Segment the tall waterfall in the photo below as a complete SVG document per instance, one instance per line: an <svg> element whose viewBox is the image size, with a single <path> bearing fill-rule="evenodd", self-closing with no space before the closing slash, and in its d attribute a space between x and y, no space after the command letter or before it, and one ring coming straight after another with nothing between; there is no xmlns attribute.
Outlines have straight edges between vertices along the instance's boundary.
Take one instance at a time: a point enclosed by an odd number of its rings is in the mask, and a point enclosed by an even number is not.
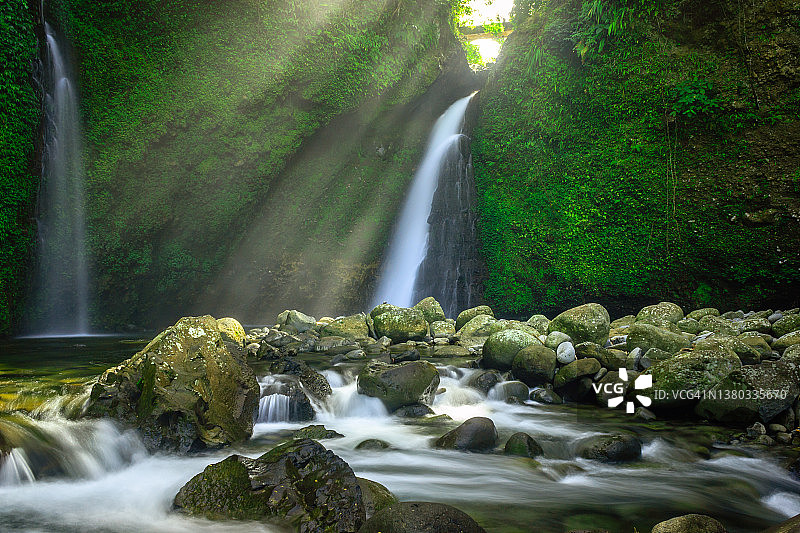
<svg viewBox="0 0 800 533"><path fill-rule="evenodd" d="M453 159L461 158L462 134L467 110L472 94L455 102L437 120L430 136L425 154L413 180L411 188L407 196L393 234L378 283L378 287L373 299L375 305L385 301L398 306L407 307L414 304L414 298L420 295L436 297L447 312L449 307L451 316L456 305L452 293L457 289L453 286L439 294L430 292L431 287L421 286L418 282L420 267L426 259L432 237L430 219L437 189L442 187L441 178L447 172L453 170ZM440 276L455 277L451 274L443 272L442 265L446 263L448 268L459 268L451 260L439 264L436 273ZM431 258L435 262L443 258Z"/></svg>
<svg viewBox="0 0 800 533"><path fill-rule="evenodd" d="M42 157L42 179L37 203L38 249L38 272L35 289L34 314L29 332L43 335L80 334L88 332L88 277L85 244L85 180L82 158L81 129L76 86L69 62L69 55L53 28L46 21L44 24L46 47L41 83L44 93L45 136Z"/></svg>

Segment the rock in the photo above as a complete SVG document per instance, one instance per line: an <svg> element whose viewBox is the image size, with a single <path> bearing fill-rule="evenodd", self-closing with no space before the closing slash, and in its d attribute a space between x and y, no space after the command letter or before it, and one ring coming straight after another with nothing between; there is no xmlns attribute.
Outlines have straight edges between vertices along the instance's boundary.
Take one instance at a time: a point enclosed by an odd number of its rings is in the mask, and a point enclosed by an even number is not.
<svg viewBox="0 0 800 533"><path fill-rule="evenodd" d="M671 408L696 404L704 392L710 389L731 372L741 368L741 362L736 356L727 352L694 350L690 352L682 352L667 360L654 365L645 372L653 376L653 385L652 389L645 390L641 393L652 398L654 407Z"/></svg>
<svg viewBox="0 0 800 533"><path fill-rule="evenodd" d="M800 330L800 314L792 314L784 316L773 324L772 325L772 331L776 337L781 337L789 333ZM767 334L770 331L766 331Z"/></svg>
<svg viewBox="0 0 800 533"><path fill-rule="evenodd" d="M742 364L749 365L757 364L761 362L761 355L755 350L735 337L731 337L719 335L715 335L699 341L694 346L694 350L705 350L728 351L738 356Z"/></svg>
<svg viewBox="0 0 800 533"><path fill-rule="evenodd" d="M494 424L491 419L483 417L475 417L469 419L456 428L447 433L435 441L434 445L438 448L480 452L491 450L497 445L498 435Z"/></svg>
<svg viewBox="0 0 800 533"><path fill-rule="evenodd" d="M690 312L685 318L693 319L698 321L707 316L720 316L720 311L715 308L703 308Z"/></svg>
<svg viewBox="0 0 800 533"><path fill-rule="evenodd" d="M461 328L457 328L457 334L464 338L479 336L476 333L490 323L496 322L495 318L489 315L477 315L465 324Z"/></svg>
<svg viewBox="0 0 800 533"><path fill-rule="evenodd" d="M790 362L800 366L800 343L789 346L782 354L781 360L785 362Z"/></svg>
<svg viewBox="0 0 800 533"><path fill-rule="evenodd" d="M656 524L652 529L652 533L728 533L722 523L711 517L705 515L693 514L681 516Z"/></svg>
<svg viewBox="0 0 800 533"><path fill-rule="evenodd" d="M566 365L576 360L576 352L574 347L571 342L563 342L558 346L556 354L557 359L558 363Z"/></svg>
<svg viewBox="0 0 800 533"><path fill-rule="evenodd" d="M354 449L363 450L379 450L390 449L391 447L390 443L379 439L366 439L358 444Z"/></svg>
<svg viewBox="0 0 800 533"><path fill-rule="evenodd" d="M544 345L551 349L556 350L561 343L568 342L573 342L570 336L565 333L558 331L551 331L547 336L544 342Z"/></svg>
<svg viewBox="0 0 800 533"><path fill-rule="evenodd" d="M402 353L390 356L390 360L392 364L396 364L404 362L415 361L420 360L420 355L419 351L415 349L411 349L402 352Z"/></svg>
<svg viewBox="0 0 800 533"><path fill-rule="evenodd" d="M635 378L629 374L628 382L621 379L618 371L610 371L596 384L596 400L598 404L607 407L610 399L622 396L626 396L629 388Z"/></svg>
<svg viewBox="0 0 800 533"><path fill-rule="evenodd" d="M657 348L650 348L647 352L643 354L640 360L640 366L644 369L646 369L653 365L671 358L673 354Z"/></svg>
<svg viewBox="0 0 800 533"><path fill-rule="evenodd" d="M430 323L430 333L432 337L437 338L448 338L456 333L455 324L454 320L445 320L441 321L437 321Z"/></svg>
<svg viewBox="0 0 800 533"><path fill-rule="evenodd" d="M582 458L596 460L607 463L613 463L637 460L641 455L642 447L641 443L636 437L628 435L599 436L591 437L580 443L578 453Z"/></svg>
<svg viewBox="0 0 800 533"><path fill-rule="evenodd" d="M722 314L720 317L729 320L741 320L745 318L745 313L741 310L737 310L735 311L729 311Z"/></svg>
<svg viewBox="0 0 800 533"><path fill-rule="evenodd" d="M772 326L770 322L765 318L749 318L744 320L740 324L740 329L743 333L753 331L760 333L768 334L771 333Z"/></svg>
<svg viewBox="0 0 800 533"><path fill-rule="evenodd" d="M437 369L431 364L425 361L416 361L393 365L373 360L364 367L357 378L357 391L368 396L379 398L390 412L404 406L420 403L431 403L440 381Z"/></svg>
<svg viewBox="0 0 800 533"><path fill-rule="evenodd" d="M300 531L357 531L366 519L361 490L352 470L343 460L313 440L304 439L287 442L256 459L233 455L218 463L210 465L181 488L174 500L174 508L185 513L215 519L261 520L272 517L283 519Z"/></svg>
<svg viewBox="0 0 800 533"><path fill-rule="evenodd" d="M507 330L517 330L525 332L533 336L538 338L539 332L537 331L526 323L518 321L501 319L488 323L474 332L474 336L490 336L497 332Z"/></svg>
<svg viewBox="0 0 800 533"><path fill-rule="evenodd" d="M527 322L529 325L539 332L542 333L546 332L550 321L546 316L539 314L530 317Z"/></svg>
<svg viewBox="0 0 800 533"><path fill-rule="evenodd" d="M488 306L482 305L462 311L457 317L455 326L457 331L462 329L463 326L479 315L486 315L493 318L494 316L492 309Z"/></svg>
<svg viewBox="0 0 800 533"><path fill-rule="evenodd" d="M664 322L676 324L685 317L683 311L677 304L669 302L660 302L659 304L647 306L640 310L636 317L636 322L650 323L657 326Z"/></svg>
<svg viewBox="0 0 800 533"><path fill-rule="evenodd" d="M761 359L772 357L772 350L769 344L760 336L745 336L748 334L744 334L738 337L738 340L753 350L759 355Z"/></svg>
<svg viewBox="0 0 800 533"><path fill-rule="evenodd" d="M800 514L790 519L764 531L761 533L797 533L800 529Z"/></svg>
<svg viewBox="0 0 800 533"><path fill-rule="evenodd" d="M454 358L467 357L471 355L471 353L469 349L462 346L452 345L445 346L438 346L434 347L433 356L440 358Z"/></svg>
<svg viewBox="0 0 800 533"><path fill-rule="evenodd" d="M272 374L280 374L296 376L307 392L319 400L325 400L332 392L330 385L325 377L312 369L304 362L297 359L286 357L270 364L269 369Z"/></svg>
<svg viewBox="0 0 800 533"><path fill-rule="evenodd" d="M503 371L511 369L513 361L518 352L522 349L535 344L539 344L539 340L534 336L523 331L515 330L504 330L493 334L488 338L483 348L483 363L485 367L497 369Z"/></svg>
<svg viewBox="0 0 800 533"><path fill-rule="evenodd" d="M393 415L403 418L419 418L435 414L435 413L429 406L418 403L416 404L408 405L401 407L394 412Z"/></svg>
<svg viewBox="0 0 800 533"><path fill-rule="evenodd" d="M563 399L556 393L551 388L539 388L531 392L530 396L530 400L541 403L559 405L563 403Z"/></svg>
<svg viewBox="0 0 800 533"><path fill-rule="evenodd" d="M601 366L597 360L589 358L576 360L559 369L554 378L553 385L556 390L576 381L585 376L592 376L600 370Z"/></svg>
<svg viewBox="0 0 800 533"><path fill-rule="evenodd" d="M700 327L704 330L713 332L719 334L730 336L737 336L740 332L737 327L734 327L733 323L726 319L709 315L708 315L699 320Z"/></svg>
<svg viewBox="0 0 800 533"><path fill-rule="evenodd" d="M630 326L636 321L636 316L632 315L627 315L623 317L618 319L617 319L610 323L610 328L615 330Z"/></svg>
<svg viewBox="0 0 800 533"><path fill-rule="evenodd" d="M376 512L395 504L399 501L386 487L376 482L363 478L357 477L357 481L361 491L362 499L367 519L374 515Z"/></svg>
<svg viewBox="0 0 800 533"><path fill-rule="evenodd" d="M467 385L481 391L485 394L488 394L489 390L497 384L501 382L502 378L498 372L493 370L478 371L470 377L467 382Z"/></svg>
<svg viewBox="0 0 800 533"><path fill-rule="evenodd" d="M529 435L523 432L519 432L512 435L506 443L504 449L504 454L509 455L532 458L542 455L544 453L540 445Z"/></svg>
<svg viewBox="0 0 800 533"><path fill-rule="evenodd" d="M775 440L771 437L767 435L761 435L754 439L753 443L757 445L768 446L772 446L775 444Z"/></svg>
<svg viewBox="0 0 800 533"><path fill-rule="evenodd" d="M682 320L678 321L677 325L680 331L688 333L695 335L701 332L702 328L697 320L687 318Z"/></svg>
<svg viewBox="0 0 800 533"><path fill-rule="evenodd" d="M378 512L367 521L358 532L361 533L487 533L474 520L465 513L451 506L439 503L417 502L402 502L390 506Z"/></svg>
<svg viewBox="0 0 800 533"><path fill-rule="evenodd" d="M774 424L769 424L768 428L768 432L771 434L780 433L787 433L787 428L784 426L780 424L772 423Z"/></svg>
<svg viewBox="0 0 800 533"><path fill-rule="evenodd" d="M314 329L317 324L315 318L296 310L287 310L279 314L276 323L281 326L281 330L293 333L302 333Z"/></svg>
<svg viewBox="0 0 800 533"><path fill-rule="evenodd" d="M384 309L381 313L372 315L375 327L376 335L389 337L395 343L400 343L412 340L422 340L428 333L428 323L420 310L411 308L402 308L393 306Z"/></svg>
<svg viewBox="0 0 800 533"><path fill-rule="evenodd" d="M627 340L627 346L630 351L638 347L645 353L652 348L656 348L673 354L691 346L690 341L681 334L676 333L648 324L638 323L631 326Z"/></svg>
<svg viewBox="0 0 800 533"><path fill-rule="evenodd" d="M529 398L529 389L527 385L519 381L504 381L494 386L489 393L489 399L501 401L524 402Z"/></svg>
<svg viewBox="0 0 800 533"><path fill-rule="evenodd" d="M793 331L795 332L788 333L776 339L775 340L772 345L772 349L780 353L781 353L791 346L798 344L800 344L800 331Z"/></svg>
<svg viewBox="0 0 800 533"><path fill-rule="evenodd" d="M369 336L369 330L365 314L359 312L359 314L338 318L320 328L320 337L332 336L341 337L347 339L353 339Z"/></svg>
<svg viewBox="0 0 800 533"><path fill-rule="evenodd" d="M610 327L610 318L606 309L601 305L594 303L590 303L573 308L560 314L551 321L548 327L548 333L554 331L562 331L571 337L573 341L579 343L589 341L604 345L608 339Z"/></svg>
<svg viewBox="0 0 800 533"><path fill-rule="evenodd" d="M774 323L781 319L785 315L779 311L778 311L769 315L767 318L770 322L770 323Z"/></svg>
<svg viewBox="0 0 800 533"><path fill-rule="evenodd" d="M654 421L658 417L652 412L644 407L640 406L635 409L634 416L637 418L646 422Z"/></svg>
<svg viewBox="0 0 800 533"><path fill-rule="evenodd" d="M767 423L791 406L800 394L800 374L796 365L780 361L775 362L765 362L756 366L746 366L731 372L707 392L705 397L697 406L695 412L701 417L725 423L749 423L759 420Z"/></svg>
<svg viewBox="0 0 800 533"><path fill-rule="evenodd" d="M434 322L447 320L445 314L439 302L434 297L427 297L422 300L412 307L421 312L426 320L429 324Z"/></svg>
<svg viewBox="0 0 800 533"><path fill-rule="evenodd" d="M316 440L329 439L342 438L345 436L335 431L327 429L322 425L309 425L294 432L292 436L293 439L312 439Z"/></svg>
<svg viewBox="0 0 800 533"><path fill-rule="evenodd" d="M531 387L547 383L551 383L555 375L556 363L557 359L556 354L553 350L540 344L537 344L521 349L514 358L512 364L512 375Z"/></svg>
<svg viewBox="0 0 800 533"><path fill-rule="evenodd" d="M755 422L752 426L748 427L746 433L749 438L757 438L758 436L765 435L767 431L764 425L760 422Z"/></svg>
<svg viewBox="0 0 800 533"><path fill-rule="evenodd" d="M575 346L576 355L578 359L591 358L598 360L603 367L609 370L617 370L620 368L624 368L627 354L619 350L604 348L594 343L588 342L579 344Z"/></svg>
<svg viewBox="0 0 800 533"><path fill-rule="evenodd" d="M235 318L226 317L217 320L217 326L222 339L240 345L244 346L244 342L246 335L244 329L240 323Z"/></svg>
<svg viewBox="0 0 800 533"><path fill-rule="evenodd" d="M210 316L185 317L153 339L145 348L129 359L106 371L92 387L86 410L87 416L110 416L138 428L148 448L184 452L217 447L243 441L251 436L260 393L259 386L251 369L247 364L245 350L231 351L223 339L216 320Z"/></svg>
<svg viewBox="0 0 800 533"><path fill-rule="evenodd" d="M293 376L278 376L273 383L262 384L262 389L257 421L262 422L289 421L293 422L314 420L315 412L310 400L303 390L297 377ZM280 418L276 418L274 413L269 412L276 408L279 408ZM280 396L286 396L285 400ZM288 413L286 410L288 402Z"/></svg>

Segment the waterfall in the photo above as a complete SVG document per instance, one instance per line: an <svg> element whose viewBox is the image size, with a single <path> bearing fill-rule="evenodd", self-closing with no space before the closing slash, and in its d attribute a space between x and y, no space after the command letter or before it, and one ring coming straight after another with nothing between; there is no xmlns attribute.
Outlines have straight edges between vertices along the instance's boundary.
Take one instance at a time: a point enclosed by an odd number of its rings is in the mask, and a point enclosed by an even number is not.
<svg viewBox="0 0 800 533"><path fill-rule="evenodd" d="M427 287L419 287L416 291L419 269L426 257L431 227L429 223L436 191L440 184L440 178L444 171L451 167L448 163L454 152L454 147L460 146L465 116L472 94L455 102L436 121L430 136L425 154L414 176L411 188L404 203L389 246L373 301L374 305L386 301L397 306L406 307L413 305L413 298L420 292L425 294ZM431 294L439 299L443 295ZM443 274L440 268L437 273Z"/></svg>
<svg viewBox="0 0 800 533"><path fill-rule="evenodd" d="M34 315L30 329L32 333L42 335L82 334L88 333L88 277L85 247L85 178L83 169L81 133L77 93L66 50L53 28L45 21L44 26L46 46L44 65L40 82L44 93L44 111L45 129L42 156L42 178L37 202L38 254L38 272L35 288Z"/></svg>

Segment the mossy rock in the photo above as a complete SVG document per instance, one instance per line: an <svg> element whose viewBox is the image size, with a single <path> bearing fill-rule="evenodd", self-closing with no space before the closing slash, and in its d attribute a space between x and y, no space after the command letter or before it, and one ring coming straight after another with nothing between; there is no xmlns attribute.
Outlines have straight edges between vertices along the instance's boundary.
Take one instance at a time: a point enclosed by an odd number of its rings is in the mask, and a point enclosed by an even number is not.
<svg viewBox="0 0 800 533"><path fill-rule="evenodd" d="M485 314L475 316L471 319L460 328L458 328L458 324L456 324L457 328L457 334L461 336L462 339L478 336L477 331L492 323L496 322L496 320L493 316Z"/></svg>
<svg viewBox="0 0 800 533"><path fill-rule="evenodd" d="M609 436L599 436L591 437L580 443L579 448L579 455L586 459L590 459L608 463L617 463L637 460L641 457L642 447L641 441L637 438L631 435L613 435Z"/></svg>
<svg viewBox="0 0 800 533"><path fill-rule="evenodd" d="M242 350L231 351L219 330L218 321L210 316L185 317L153 339L145 348L126 361L106 371L92 387L86 410L88 416L110 416L139 428L148 448L183 452L216 447L243 441L252 435L253 420L260 396L260 388Z"/></svg>
<svg viewBox="0 0 800 533"><path fill-rule="evenodd" d="M676 324L684 318L684 313L679 305L669 302L660 302L659 304L647 306L640 310L636 317L636 322L649 323L655 325L665 322Z"/></svg>
<svg viewBox="0 0 800 533"><path fill-rule="evenodd" d="M363 313L338 318L320 328L320 337L332 336L341 337L347 339L363 338L369 336L369 329L367 324L366 317Z"/></svg>
<svg viewBox="0 0 800 533"><path fill-rule="evenodd" d="M395 343L400 343L412 340L421 340L428 335L428 322L422 312L418 309L408 308L393 307L384 309L381 313L372 316L376 335L380 337L385 336L389 338Z"/></svg>
<svg viewBox="0 0 800 533"><path fill-rule="evenodd" d="M738 337L738 340L759 354L762 359L772 356L772 349L768 343L760 336L747 336L744 334Z"/></svg>
<svg viewBox="0 0 800 533"><path fill-rule="evenodd" d="M313 316L307 315L297 310L286 310L279 314L277 318L276 324L280 325L282 331L286 331L292 333L302 333L314 329L316 326L316 320Z"/></svg>
<svg viewBox="0 0 800 533"><path fill-rule="evenodd" d="M610 328L610 318L606 309L601 305L594 303L589 303L568 310L558 315L549 323L547 332L560 331L566 333L577 343L591 341L603 346L608 339Z"/></svg>
<svg viewBox="0 0 800 533"><path fill-rule="evenodd" d="M352 469L340 458L317 442L309 439L299 439L283 444L255 459L233 455L220 462L211 465L184 485L174 499L173 507L181 512L216 520L225 519L262 520L272 518L284 521L303 531L357 531L366 518L361 489Z"/></svg>
<svg viewBox="0 0 800 533"><path fill-rule="evenodd" d="M517 432L510 437L506 443L504 449L504 454L523 457L534 458L543 455L543 450L539 444L529 435L523 432Z"/></svg>
<svg viewBox="0 0 800 533"><path fill-rule="evenodd" d="M679 516L657 524L652 528L652 533L727 533L726 529L722 523L711 517L705 515L693 514Z"/></svg>
<svg viewBox="0 0 800 533"><path fill-rule="evenodd" d="M791 314L783 317L772 324L772 329L776 337L780 337L789 333L800 330L800 314Z"/></svg>
<svg viewBox="0 0 800 533"><path fill-rule="evenodd" d="M691 342L681 334L677 333L645 323L638 323L631 326L627 341L627 347L629 351L639 347L645 353L651 348L657 348L665 351L669 353L677 353L682 349L691 347Z"/></svg>
<svg viewBox="0 0 800 533"><path fill-rule="evenodd" d="M772 345L772 349L780 353L782 353L788 348L793 345L800 344L800 331L793 331L795 332L788 333L776 339L775 340Z"/></svg>
<svg viewBox="0 0 800 533"><path fill-rule="evenodd" d="M421 502L402 502L390 506L378 512L367 521L358 533L472 533L486 533L484 529L467 514L451 506L439 503Z"/></svg>
<svg viewBox="0 0 800 533"><path fill-rule="evenodd" d="M742 333L751 332L751 331L766 334L772 333L772 324L766 318L760 317L751 317L742 321L739 326Z"/></svg>
<svg viewBox="0 0 800 533"><path fill-rule="evenodd" d="M708 307L695 310L686 315L686 318L695 320L700 321L703 317L708 316L714 316L718 317L721 314L719 310L715 308Z"/></svg>
<svg viewBox="0 0 800 533"><path fill-rule="evenodd" d="M601 368L600 362L592 358L578 359L560 368L556 374L552 384L557 390L582 378L582 377L595 375Z"/></svg>
<svg viewBox="0 0 800 533"><path fill-rule="evenodd" d="M440 337L450 337L456 333L455 325L455 321L451 319L446 320L442 320L436 321L430 323L430 332L431 336L435 338Z"/></svg>
<svg viewBox="0 0 800 533"><path fill-rule="evenodd" d="M483 366L503 371L511 369L514 359L520 350L529 346L541 343L533 334L514 329L509 329L497 332L491 335L486 341L483 348Z"/></svg>
<svg viewBox="0 0 800 533"><path fill-rule="evenodd" d="M737 327L735 327L731 321L723 318L711 315L707 315L699 320L699 324L702 330L708 331L729 336L737 336L740 332Z"/></svg>
<svg viewBox="0 0 800 533"><path fill-rule="evenodd" d="M694 346L694 350L704 350L729 351L738 356L743 365L751 365L761 363L761 354L749 345L734 337L719 335L712 336L697 342Z"/></svg>
<svg viewBox="0 0 800 533"><path fill-rule="evenodd" d="M359 374L357 380L357 389L359 393L380 399L390 412L404 406L420 403L427 404L431 403L440 382L439 374L435 366L425 361L415 361L394 365L378 361L372 361L366 365Z"/></svg>
<svg viewBox="0 0 800 533"><path fill-rule="evenodd" d="M550 321L545 315L537 314L530 317L527 321L529 325L542 334L546 334Z"/></svg>
<svg viewBox="0 0 800 533"><path fill-rule="evenodd" d="M223 339L236 344L243 345L246 335L243 326L235 318L225 317L217 320L217 324L220 334Z"/></svg>
<svg viewBox="0 0 800 533"><path fill-rule="evenodd" d="M333 430L328 429L323 425L309 425L294 432L292 436L293 439L312 439L317 440L341 438L345 436Z"/></svg>
<svg viewBox="0 0 800 533"><path fill-rule="evenodd" d="M616 370L625 367L627 353L619 350L607 349L595 343L585 342L575 346L575 351L578 359L592 358L598 360L603 367L609 370Z"/></svg>
<svg viewBox="0 0 800 533"><path fill-rule="evenodd" d="M540 344L534 344L520 350L514 358L512 362L512 374L527 385L531 387L551 383L554 377L557 364L556 353L552 349Z"/></svg>
<svg viewBox="0 0 800 533"><path fill-rule="evenodd" d="M457 331L474 318L480 315L487 315L494 318L494 314L492 310L489 306L482 305L465 310L460 313L456 319L456 329Z"/></svg>
<svg viewBox="0 0 800 533"><path fill-rule="evenodd" d="M427 297L412 307L421 312L428 324L439 321L445 321L447 318L439 302L434 297Z"/></svg>
<svg viewBox="0 0 800 533"><path fill-rule="evenodd" d="M667 360L656 364L646 371L653 376L653 388L641 392L652 398L654 407L670 408L693 405L698 402L702 393L710 389L730 373L741 368L741 362L738 357L726 351L704 351L697 350L689 352L682 352Z"/></svg>
<svg viewBox="0 0 800 533"><path fill-rule="evenodd" d="M383 485L374 481L359 477L356 477L358 484L361 489L362 499L367 519L383 509L399 502L399 500Z"/></svg>

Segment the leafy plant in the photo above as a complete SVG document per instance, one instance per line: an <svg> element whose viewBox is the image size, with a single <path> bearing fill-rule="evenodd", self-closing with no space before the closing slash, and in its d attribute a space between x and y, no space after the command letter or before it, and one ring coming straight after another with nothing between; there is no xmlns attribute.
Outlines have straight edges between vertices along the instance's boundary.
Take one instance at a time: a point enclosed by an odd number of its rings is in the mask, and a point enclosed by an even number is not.
<svg viewBox="0 0 800 533"><path fill-rule="evenodd" d="M721 101L718 97L719 93L715 88L713 83L696 75L693 79L679 83L671 90L672 100L672 112L673 116L682 116L691 119L709 117L722 109Z"/></svg>

